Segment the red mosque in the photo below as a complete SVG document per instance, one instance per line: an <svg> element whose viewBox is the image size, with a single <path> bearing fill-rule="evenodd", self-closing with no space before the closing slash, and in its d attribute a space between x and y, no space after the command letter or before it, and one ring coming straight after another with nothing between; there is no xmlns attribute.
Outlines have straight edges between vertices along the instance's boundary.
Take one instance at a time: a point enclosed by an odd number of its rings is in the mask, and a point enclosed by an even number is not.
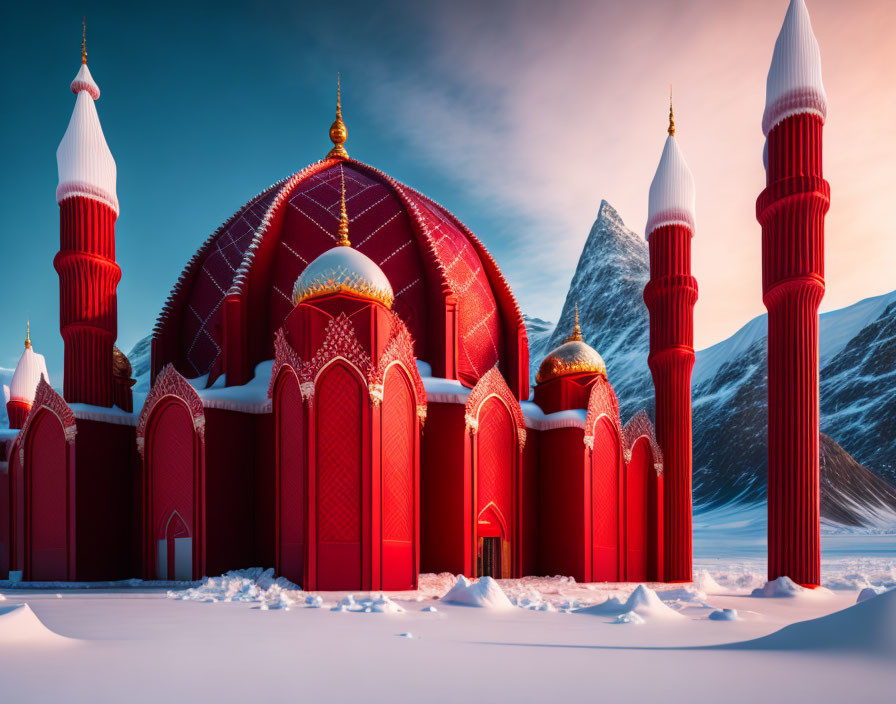
<svg viewBox="0 0 896 704"><path fill-rule="evenodd" d="M10 429L0 436L0 571L27 580L193 579L251 565L268 565L308 590L413 589L421 571L514 577L530 574L569 574L579 581L691 580L691 370L694 364L693 311L698 289L690 269L690 246L696 226L694 180L676 141L672 110L666 144L649 193L650 281L643 294L650 313L650 366L656 391L656 430L644 411L624 424L602 357L584 341L578 319L567 340L544 359L530 392L527 329L509 286L483 244L451 213L425 196L349 155L339 99L328 156L254 196L200 246L171 291L152 334L149 392L137 392L129 361L117 347L116 287L122 273L115 260L116 164L104 138L94 102L100 97L84 52L74 83L75 111L57 151L61 248L54 261L60 283L60 326L65 345L63 393L51 387L43 359L28 342L7 395ZM777 247L776 227L795 227L821 210L808 194L795 205L786 171L804 165L791 155L801 139L816 139L820 184L820 120L793 100L787 118L769 132L769 196L760 198L764 238ZM767 280L767 302L777 280Z"/></svg>

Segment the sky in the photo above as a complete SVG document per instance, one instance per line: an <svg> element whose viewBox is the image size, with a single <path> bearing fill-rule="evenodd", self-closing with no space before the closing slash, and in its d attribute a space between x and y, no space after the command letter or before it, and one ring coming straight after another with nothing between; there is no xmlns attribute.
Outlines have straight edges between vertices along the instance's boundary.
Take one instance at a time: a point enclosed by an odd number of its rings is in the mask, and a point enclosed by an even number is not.
<svg viewBox="0 0 896 704"><path fill-rule="evenodd" d="M54 384L62 377L62 342L58 329L58 279L51 263L59 245L55 153L75 103L68 86L79 67L82 13L88 16L88 65L103 94L96 105L118 169L117 259L124 273L118 289L119 346L126 351L149 331L182 267L210 233L257 192L327 154L336 76L341 71L349 154L422 191L454 212L483 240L505 272L525 313L556 321L579 255L603 198L612 204L632 230L644 232L649 187L666 137L669 84L673 85L678 140L697 181L697 218L692 265L701 290L694 321L698 349L724 339L764 310L761 299L760 233L754 202L764 185L761 123L768 66L788 0L639 0L635 2L447 2L235 3L212 3L20 3L4 10L5 31L0 50L7 86L2 99L0 197L6 224L0 232L2 303L0 307L0 367L13 367L21 352L26 318L30 318L35 349L45 354ZM896 3L877 0L806 0L821 49L829 109L823 156L833 199L826 223L826 311L896 289L896 243L892 223L892 166L896 161Z"/></svg>

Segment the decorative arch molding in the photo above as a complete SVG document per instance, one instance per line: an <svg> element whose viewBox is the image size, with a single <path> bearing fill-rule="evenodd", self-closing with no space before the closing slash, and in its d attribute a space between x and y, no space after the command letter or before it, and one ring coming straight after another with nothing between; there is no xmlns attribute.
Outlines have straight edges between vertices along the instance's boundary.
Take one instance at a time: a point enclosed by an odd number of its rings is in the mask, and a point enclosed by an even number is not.
<svg viewBox="0 0 896 704"><path fill-rule="evenodd" d="M477 515L477 525L480 524L484 516L493 515L497 522L505 539L510 540L511 536L510 526L503 513L494 501L491 501L481 509Z"/></svg>
<svg viewBox="0 0 896 704"><path fill-rule="evenodd" d="M481 378L473 388L470 394L465 407L465 419L466 429L474 435L478 433L479 427L479 414L485 402L492 396L497 397L509 410L517 430L517 437L521 450L526 444L526 431L525 420L520 405L497 366L494 366Z"/></svg>
<svg viewBox="0 0 896 704"><path fill-rule="evenodd" d="M52 388L42 375L36 390L35 398L30 411L17 438L20 465L24 467L25 463L24 457L27 434L35 418L40 412L45 410L56 416L62 426L66 443L71 446L77 436L77 423L74 413L61 395Z"/></svg>
<svg viewBox="0 0 896 704"><path fill-rule="evenodd" d="M315 381L322 370L336 359L342 359L358 371L367 384L371 402L375 405L381 404L386 373L394 365L400 365L407 374L414 390L417 416L422 423L426 418L427 397L424 385L417 368L412 338L406 325L396 313L390 311L390 336L383 352L375 366L358 340L353 325L345 313L341 313L328 322L324 340L310 361L303 360L289 343L282 328L275 333L274 342L275 358L267 394L272 399L281 370L288 367L297 375L303 400L312 404L315 391Z"/></svg>
<svg viewBox="0 0 896 704"><path fill-rule="evenodd" d="M595 426L601 416L607 416L611 423L616 429L620 443L624 447L624 435L620 417L617 398L611 384L605 379L599 377L592 387L588 403L584 429L585 428L584 443L589 450L593 450Z"/></svg>
<svg viewBox="0 0 896 704"><path fill-rule="evenodd" d="M371 399L375 406L382 403L385 378L388 371L391 367L396 365L402 367L408 376L414 390L417 416L421 423L425 422L427 411L427 396L422 379L417 368L412 337L407 327L398 315L393 312L390 315L391 321L390 336L386 346L376 365L371 369L368 380Z"/></svg>
<svg viewBox="0 0 896 704"><path fill-rule="evenodd" d="M645 410L639 410L626 424L623 429L624 441L624 456L627 463L631 460L632 450L639 439L644 438L650 445L654 462L654 468L658 476L662 475L664 466L663 453L656 439L655 428Z"/></svg>
<svg viewBox="0 0 896 704"><path fill-rule="evenodd" d="M175 368L173 364L169 363L163 369L158 376L144 404L139 416L136 431L138 449L142 457L144 452L145 436L148 422L153 410L161 401L167 397L175 398L185 404L192 418L194 431L204 443L205 429L205 417L202 402L196 390Z"/></svg>

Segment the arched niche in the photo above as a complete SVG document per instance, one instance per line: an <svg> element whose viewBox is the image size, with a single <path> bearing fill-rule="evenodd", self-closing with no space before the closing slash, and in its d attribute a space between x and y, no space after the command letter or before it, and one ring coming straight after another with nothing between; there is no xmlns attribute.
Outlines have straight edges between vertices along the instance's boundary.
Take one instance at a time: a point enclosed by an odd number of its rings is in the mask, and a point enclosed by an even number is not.
<svg viewBox="0 0 896 704"><path fill-rule="evenodd" d="M277 572L297 584L303 585L305 556L305 471L304 406L297 375L291 367L283 367L277 377L273 393L276 430L276 513L276 546Z"/></svg>

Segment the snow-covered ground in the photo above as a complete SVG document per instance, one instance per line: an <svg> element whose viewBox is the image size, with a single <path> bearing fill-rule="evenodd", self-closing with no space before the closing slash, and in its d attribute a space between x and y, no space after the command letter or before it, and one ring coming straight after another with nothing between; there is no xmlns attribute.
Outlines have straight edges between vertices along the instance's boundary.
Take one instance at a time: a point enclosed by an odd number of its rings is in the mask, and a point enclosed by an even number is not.
<svg viewBox="0 0 896 704"><path fill-rule="evenodd" d="M824 589L810 593L783 582L765 591L762 559L698 559L694 585L579 584L562 577L467 581L448 574L423 576L418 592L308 594L268 571L248 570L189 585L162 587L140 582L96 588L0 588L0 697L0 701L311 701L550 701L568 698L589 701L612 696L620 701L747 702L768 701L893 702L896 680L896 589L896 555L831 556L823 562Z"/></svg>

